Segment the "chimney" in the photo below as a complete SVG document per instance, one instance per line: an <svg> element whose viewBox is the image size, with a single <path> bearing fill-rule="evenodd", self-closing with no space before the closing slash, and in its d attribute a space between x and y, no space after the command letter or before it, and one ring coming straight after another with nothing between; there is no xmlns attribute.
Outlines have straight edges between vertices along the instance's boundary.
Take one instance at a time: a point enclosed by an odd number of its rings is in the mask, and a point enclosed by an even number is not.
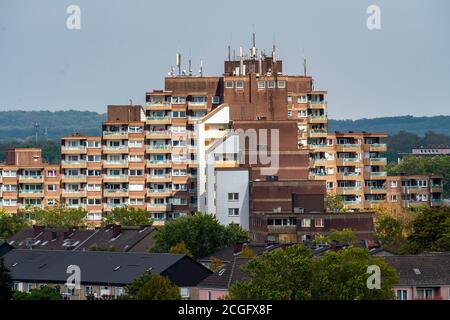
<svg viewBox="0 0 450 320"><path fill-rule="evenodd" d="M121 234L122 230L122 229L121 225L114 225L112 228L112 238L115 238Z"/></svg>
<svg viewBox="0 0 450 320"><path fill-rule="evenodd" d="M36 237L41 233L44 231L44 226L33 225L33 236Z"/></svg>
<svg viewBox="0 0 450 320"><path fill-rule="evenodd" d="M234 244L234 246L233 253L236 254L241 252L243 248L243 244L242 242L238 242Z"/></svg>

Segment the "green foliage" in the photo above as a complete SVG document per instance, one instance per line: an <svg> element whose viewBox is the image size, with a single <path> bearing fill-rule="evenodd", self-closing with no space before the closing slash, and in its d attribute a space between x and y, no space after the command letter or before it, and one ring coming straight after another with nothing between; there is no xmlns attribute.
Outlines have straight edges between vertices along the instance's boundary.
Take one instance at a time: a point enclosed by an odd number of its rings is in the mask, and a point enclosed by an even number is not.
<svg viewBox="0 0 450 320"><path fill-rule="evenodd" d="M185 243L186 242L181 242L170 248L169 253L176 254L185 254L191 257L192 257L192 254L187 247Z"/></svg>
<svg viewBox="0 0 450 320"><path fill-rule="evenodd" d="M246 265L242 266L242 270L250 277L250 281L237 281L230 286L229 295L230 299L251 300L300 300L311 299L311 284L313 272L313 264L311 251L303 245L296 245L283 249L277 249L266 252L259 256L250 260Z"/></svg>
<svg viewBox="0 0 450 320"><path fill-rule="evenodd" d="M36 207L31 207L25 213L34 219L37 225L41 225L46 227L59 228L81 227L85 226L85 220L87 213L86 209L80 208L70 208L62 204L58 204L54 206L49 206L44 208Z"/></svg>
<svg viewBox="0 0 450 320"><path fill-rule="evenodd" d="M29 293L17 291L14 291L12 298L14 300L60 300L62 299L58 287L49 287L45 286L43 287L38 289L34 289Z"/></svg>
<svg viewBox="0 0 450 320"><path fill-rule="evenodd" d="M328 238L330 242L336 241L342 244L353 244L357 242L357 237L351 228L345 228L341 230L331 229L331 232Z"/></svg>
<svg viewBox="0 0 450 320"><path fill-rule="evenodd" d="M216 257L212 257L210 260L210 264L209 267L213 272L217 272L221 268L224 263L222 260Z"/></svg>
<svg viewBox="0 0 450 320"><path fill-rule="evenodd" d="M245 247L244 247L240 254L240 257L245 258L251 258L256 256L256 254L252 248L247 246Z"/></svg>
<svg viewBox="0 0 450 320"><path fill-rule="evenodd" d="M327 193L325 197L325 208L327 212L330 212L335 213L343 211L344 207L344 202L342 196L334 194Z"/></svg>
<svg viewBox="0 0 450 320"><path fill-rule="evenodd" d="M182 242L186 244L187 248L192 254L194 258L204 257L238 241L244 241L248 239L247 232L238 226L233 224L226 227L220 224L214 216L207 214L196 213L198 214L183 216L166 224L162 229L158 230L155 236L155 245L152 249L153 252L169 252L170 248Z"/></svg>
<svg viewBox="0 0 450 320"><path fill-rule="evenodd" d="M387 264L384 259L376 257L371 257L366 249L350 247L336 252L331 251L327 252L325 256L314 261L314 269L311 290L311 295L313 299L322 300L371 300L394 299L394 294L392 288L399 280L399 275L395 269ZM369 265L375 265L379 267L381 272L381 276L380 289L369 289L367 285L367 279L371 274L366 273Z"/></svg>
<svg viewBox="0 0 450 320"><path fill-rule="evenodd" d="M181 300L180 292L178 287L177 287L166 277L161 276L157 274L146 274L133 280L133 282L127 286L126 294L122 299L139 300Z"/></svg>
<svg viewBox="0 0 450 320"><path fill-rule="evenodd" d="M375 238L384 248L397 253L403 252L405 249L407 238L406 240L408 226L407 226L399 220L389 215L385 214L377 217L375 221L375 226L376 230L375 234Z"/></svg>
<svg viewBox="0 0 450 320"><path fill-rule="evenodd" d="M411 253L417 253L425 251L450 251L450 207L441 207L439 208L429 208L416 213L416 216L413 221L412 226L412 232L408 239L409 243L408 250Z"/></svg>
<svg viewBox="0 0 450 320"><path fill-rule="evenodd" d="M9 238L22 229L26 228L30 225L29 221L23 215L17 214L8 214L5 210L0 210L0 239L7 239Z"/></svg>
<svg viewBox="0 0 450 320"><path fill-rule="evenodd" d="M151 225L152 221L149 216L148 212L142 209L123 206L125 207L118 207L113 209L107 216L102 225L115 224L126 226L138 226Z"/></svg>
<svg viewBox="0 0 450 320"><path fill-rule="evenodd" d="M5 266L3 257L0 257L0 301L9 300L11 299L12 295L12 286L13 282L11 277L10 272Z"/></svg>
<svg viewBox="0 0 450 320"><path fill-rule="evenodd" d="M396 270L388 265L382 258L372 258L366 249L350 247L336 252L329 252L322 258L313 258L309 249L301 245L297 245L282 249L272 250L250 260L242 269L251 279L247 281L237 281L230 286L228 298L235 299L252 300L256 299L267 300L279 299L284 300L307 300L312 299L319 300L323 299L336 300L359 299L393 299L394 295L391 289L399 280L399 276ZM367 279L371 274L367 273L367 268L370 264L380 266L381 274L381 289L371 290L367 288Z"/></svg>
<svg viewBox="0 0 450 320"><path fill-rule="evenodd" d="M389 175L396 175L402 173L410 175L431 174L442 175L444 179L444 195L449 198L450 194L450 156L440 155L442 156L434 156L430 157L426 156L408 156L403 158L399 164L392 164L387 166L386 169Z"/></svg>

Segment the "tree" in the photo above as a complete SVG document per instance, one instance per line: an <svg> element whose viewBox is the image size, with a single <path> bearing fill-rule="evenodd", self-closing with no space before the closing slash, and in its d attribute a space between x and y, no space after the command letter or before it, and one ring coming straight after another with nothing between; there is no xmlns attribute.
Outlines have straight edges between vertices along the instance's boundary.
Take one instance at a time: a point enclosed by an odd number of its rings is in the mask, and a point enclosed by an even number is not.
<svg viewBox="0 0 450 320"><path fill-rule="evenodd" d="M13 295L12 299L15 300L61 300L61 297L60 292L58 287L49 287L45 286L43 287L38 289L34 289L29 293L17 291L14 292Z"/></svg>
<svg viewBox="0 0 450 320"><path fill-rule="evenodd" d="M26 228L30 225L29 221L22 215L18 214L9 214L4 209L0 211L0 239L7 239L9 238L22 229Z"/></svg>
<svg viewBox="0 0 450 320"><path fill-rule="evenodd" d="M314 272L312 277L311 292L312 298L318 300L371 300L394 299L393 286L399 282L399 275L395 269L387 264L383 258L375 257L371 257L366 249L350 247L337 252L331 251L327 252L325 256L314 261ZM369 266L378 266L380 269L380 289L369 289L367 283L368 279L371 274L367 272Z"/></svg>
<svg viewBox="0 0 450 320"><path fill-rule="evenodd" d="M336 241L342 244L353 244L357 242L357 237L351 228L345 228L341 230L331 229L331 232L328 238L330 242Z"/></svg>
<svg viewBox="0 0 450 320"><path fill-rule="evenodd" d="M5 266L3 257L0 257L0 301L8 300L11 299L12 295L12 287L13 283L12 278L10 274L10 272L6 266Z"/></svg>
<svg viewBox="0 0 450 320"><path fill-rule="evenodd" d="M301 245L297 245L282 249L274 249L250 260L242 269L250 278L246 281L240 280L230 285L228 299L239 299L252 300L256 299L267 300L277 299L288 300L307 300L311 299L320 300L326 299L331 300L364 299L394 299L392 288L399 280L399 276L396 270L385 262L383 258L371 257L366 249L350 247L337 252L331 251L326 253L324 257L313 258L309 249ZM367 283L369 278L372 274L367 272L369 266L379 266L381 273L380 289L369 289Z"/></svg>
<svg viewBox="0 0 450 320"><path fill-rule="evenodd" d="M237 281L230 286L229 295L229 299L250 300L303 300L311 298L311 282L313 270L313 265L311 257L311 251L303 245L297 245L282 249L277 249L266 252L259 256L252 259L246 264L241 269L250 277L250 281Z"/></svg>
<svg viewBox="0 0 450 320"><path fill-rule="evenodd" d="M176 254L185 254L191 257L192 257L192 254L187 247L185 243L186 242L181 242L170 248L169 253Z"/></svg>
<svg viewBox="0 0 450 320"><path fill-rule="evenodd" d="M103 223L104 225L113 224L117 224L125 226L138 226L151 225L153 220L151 220L148 212L142 209L124 206L122 207L114 208L107 216Z"/></svg>
<svg viewBox="0 0 450 320"><path fill-rule="evenodd" d="M248 246L245 246L241 252L240 255L240 257L245 258L251 258L256 256L256 254L252 248Z"/></svg>
<svg viewBox="0 0 450 320"><path fill-rule="evenodd" d="M226 227L220 224L214 216L208 214L196 213L198 214L180 217L168 223L155 234L155 244L151 251L154 252L169 252L170 248L182 242L186 244L187 248L192 254L195 259L207 256L217 251L238 241L246 241L248 238L247 232L237 225L230 225Z"/></svg>
<svg viewBox="0 0 450 320"><path fill-rule="evenodd" d="M343 211L344 207L344 202L342 197L338 195L335 194L327 193L325 199L325 207L327 212L337 213Z"/></svg>
<svg viewBox="0 0 450 320"><path fill-rule="evenodd" d="M123 299L138 300L181 300L180 292L179 288L174 285L168 278L157 274L151 274L147 273L142 276L135 279L127 287L126 294Z"/></svg>
<svg viewBox="0 0 450 320"><path fill-rule="evenodd" d="M44 227L59 228L81 227L85 226L86 220L87 211L82 208L70 208L63 204L58 204L54 206L49 206L44 208L36 207L32 207L24 212L34 219L36 224L46 226Z"/></svg>
<svg viewBox="0 0 450 320"><path fill-rule="evenodd" d="M210 262L209 268L214 272L215 272L219 271L222 266L223 266L224 262L220 259L216 257L211 257Z"/></svg>
<svg viewBox="0 0 450 320"><path fill-rule="evenodd" d="M385 248L394 252L399 253L403 251L406 244L406 239L405 228L400 221L391 216L387 215L379 215L375 220L375 239Z"/></svg>
<svg viewBox="0 0 450 320"><path fill-rule="evenodd" d="M409 243L408 245L410 253L417 253L425 251L450 251L450 207L440 207L438 208L429 208L418 212L412 224L412 232L408 239Z"/></svg>

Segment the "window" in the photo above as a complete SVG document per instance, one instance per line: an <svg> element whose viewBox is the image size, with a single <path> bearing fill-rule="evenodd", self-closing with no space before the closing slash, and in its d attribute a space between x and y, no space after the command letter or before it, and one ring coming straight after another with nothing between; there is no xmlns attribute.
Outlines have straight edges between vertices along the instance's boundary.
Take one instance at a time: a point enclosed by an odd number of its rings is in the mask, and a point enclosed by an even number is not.
<svg viewBox="0 0 450 320"><path fill-rule="evenodd" d="M288 110L287 115L288 113L288 117L292 117L292 110Z"/></svg>
<svg viewBox="0 0 450 320"><path fill-rule="evenodd" d="M47 201L47 205L52 206L52 205L56 205L57 200L55 199L48 199Z"/></svg>
<svg viewBox="0 0 450 320"><path fill-rule="evenodd" d="M129 171L129 175L132 176L142 176L143 174L143 170L137 169L130 169Z"/></svg>
<svg viewBox="0 0 450 320"><path fill-rule="evenodd" d="M433 297L433 290L431 289L417 289L417 298L422 299L432 299Z"/></svg>
<svg viewBox="0 0 450 320"><path fill-rule="evenodd" d="M101 198L88 198L88 205L101 205Z"/></svg>
<svg viewBox="0 0 450 320"><path fill-rule="evenodd" d="M184 111L172 111L172 118L185 118L186 116L186 112Z"/></svg>
<svg viewBox="0 0 450 320"><path fill-rule="evenodd" d="M101 162L101 155L88 155L87 160L89 162Z"/></svg>
<svg viewBox="0 0 450 320"><path fill-rule="evenodd" d="M286 81L284 80L278 80L277 86L279 87L277 88L285 88L286 86Z"/></svg>
<svg viewBox="0 0 450 320"><path fill-rule="evenodd" d="M187 173L188 172L184 169L173 169L172 171L172 175L175 176L185 176Z"/></svg>
<svg viewBox="0 0 450 320"><path fill-rule="evenodd" d="M100 148L101 146L101 145L100 141L95 140L93 141L87 141L87 147L90 148Z"/></svg>
<svg viewBox="0 0 450 320"><path fill-rule="evenodd" d="M288 102L292 102L292 96L288 96L287 99Z"/></svg>
<svg viewBox="0 0 450 320"><path fill-rule="evenodd" d="M172 104L182 104L186 103L186 98L181 96L174 96L171 98Z"/></svg>
<svg viewBox="0 0 450 320"><path fill-rule="evenodd" d="M129 186L129 190L132 191L143 191L144 185L142 184L130 184Z"/></svg>
<svg viewBox="0 0 450 320"><path fill-rule="evenodd" d="M101 191L101 185L99 184L88 184L87 186L87 190L90 191Z"/></svg>
<svg viewBox="0 0 450 320"><path fill-rule="evenodd" d="M213 96L212 99L212 103L215 104L219 104L220 102L220 97L218 96Z"/></svg>
<svg viewBox="0 0 450 320"><path fill-rule="evenodd" d="M265 87L265 81L263 80L259 80L257 83L258 90L259 89L264 89Z"/></svg>
<svg viewBox="0 0 450 320"><path fill-rule="evenodd" d="M239 200L239 193L228 193L228 200L230 201L234 201Z"/></svg>
<svg viewBox="0 0 450 320"><path fill-rule="evenodd" d="M88 296L93 294L93 290L92 286L85 286L85 295Z"/></svg>
<svg viewBox="0 0 450 320"><path fill-rule="evenodd" d="M16 177L17 173L17 171L15 170L3 170L2 175L4 177Z"/></svg>
<svg viewBox="0 0 450 320"><path fill-rule="evenodd" d="M324 227L324 222L322 218L315 218L315 227Z"/></svg>
<svg viewBox="0 0 450 320"><path fill-rule="evenodd" d="M269 80L267 83L267 87L270 88L275 88L275 81L273 80Z"/></svg>
<svg viewBox="0 0 450 320"><path fill-rule="evenodd" d="M301 95L303 96L298 96L297 99L297 103L306 103L307 101L307 96L305 95Z"/></svg>
<svg viewBox="0 0 450 320"><path fill-rule="evenodd" d="M298 117L306 117L307 115L306 110L298 110Z"/></svg>
<svg viewBox="0 0 450 320"><path fill-rule="evenodd" d="M185 299L188 298L189 298L190 295L189 288L180 288L180 293L181 297Z"/></svg>
<svg viewBox="0 0 450 320"><path fill-rule="evenodd" d="M123 295L124 292L123 287L115 287L114 292L115 290L115 297L119 297Z"/></svg>
<svg viewBox="0 0 450 320"><path fill-rule="evenodd" d="M101 170L88 170L87 173L88 176L101 176Z"/></svg>
<svg viewBox="0 0 450 320"><path fill-rule="evenodd" d="M327 182L326 185L327 189L332 189L333 187L333 182Z"/></svg>
<svg viewBox="0 0 450 320"><path fill-rule="evenodd" d="M139 148L143 146L143 141L135 140L129 140L128 145L131 148Z"/></svg>
<svg viewBox="0 0 450 320"><path fill-rule="evenodd" d="M16 206L17 204L17 200L15 199L3 199L3 206Z"/></svg>
<svg viewBox="0 0 450 320"><path fill-rule="evenodd" d="M129 132L132 133L139 133L143 132L143 128L139 126L130 126L128 129Z"/></svg>
<svg viewBox="0 0 450 320"><path fill-rule="evenodd" d="M238 80L237 82L236 80L236 88L238 89L242 89L244 86L244 82L242 80Z"/></svg>
<svg viewBox="0 0 450 320"><path fill-rule="evenodd" d="M408 300L408 297L407 290L397 290L396 294L397 298L397 300Z"/></svg>
<svg viewBox="0 0 450 320"><path fill-rule="evenodd" d="M140 205L144 204L144 199L140 198L130 198L129 200L129 204L132 205Z"/></svg>
<svg viewBox="0 0 450 320"><path fill-rule="evenodd" d="M229 208L228 211L228 215L231 216L239 216L239 209L237 208Z"/></svg>
<svg viewBox="0 0 450 320"><path fill-rule="evenodd" d="M391 181L391 188L397 188L397 181Z"/></svg>
<svg viewBox="0 0 450 320"><path fill-rule="evenodd" d="M49 184L51 185L47 185L47 190L53 192L57 190L57 186L54 184Z"/></svg>
<svg viewBox="0 0 450 320"><path fill-rule="evenodd" d="M225 87L228 88L233 88L233 81L227 80L225 83Z"/></svg>
<svg viewBox="0 0 450 320"><path fill-rule="evenodd" d="M171 128L173 133L184 133L186 131L186 127L184 126L172 126L172 128Z"/></svg>
<svg viewBox="0 0 450 320"><path fill-rule="evenodd" d="M391 202L397 202L397 195L391 195Z"/></svg>
<svg viewBox="0 0 450 320"><path fill-rule="evenodd" d="M56 177L56 170L48 170L47 173L47 177Z"/></svg>
<svg viewBox="0 0 450 320"><path fill-rule="evenodd" d="M303 219L302 218L301 225L303 227L311 227L311 219L307 218Z"/></svg>
<svg viewBox="0 0 450 320"><path fill-rule="evenodd" d="M32 283L27 283L26 286L26 292L29 292L27 293L32 292L30 291L34 288L33 287Z"/></svg>

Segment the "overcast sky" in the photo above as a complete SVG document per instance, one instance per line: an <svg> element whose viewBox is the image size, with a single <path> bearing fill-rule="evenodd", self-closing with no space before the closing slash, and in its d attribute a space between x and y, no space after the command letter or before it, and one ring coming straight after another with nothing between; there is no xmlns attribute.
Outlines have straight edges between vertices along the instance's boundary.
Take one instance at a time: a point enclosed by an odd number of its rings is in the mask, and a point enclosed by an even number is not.
<svg viewBox="0 0 450 320"><path fill-rule="evenodd" d="M315 78L316 88L328 91L329 116L336 119L406 115L450 115L450 0L384 0L308 1L178 0L153 1L135 0L38 0L0 0L0 110L58 110L75 109L105 112L107 104L124 104L131 98L137 103L144 103L145 91L163 88L163 78L175 62L175 52L180 51L185 62L191 56L196 71L201 57L204 61L204 70L207 75L221 75L229 43L236 48L242 45L249 48L252 31L256 32L257 46L269 51L274 40L278 49L278 57L284 60L284 74L303 74L303 54L308 58L308 73ZM76 3L81 9L81 30L66 29L66 7ZM381 30L368 30L366 9L371 3L381 7Z"/></svg>

